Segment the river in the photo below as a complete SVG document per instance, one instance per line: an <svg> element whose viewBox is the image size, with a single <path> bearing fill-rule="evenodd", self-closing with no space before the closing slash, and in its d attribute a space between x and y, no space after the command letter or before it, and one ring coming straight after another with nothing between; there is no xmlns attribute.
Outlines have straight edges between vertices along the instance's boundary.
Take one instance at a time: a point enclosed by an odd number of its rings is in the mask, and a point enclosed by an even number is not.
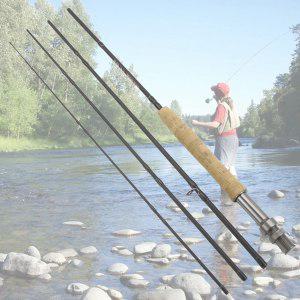
<svg viewBox="0 0 300 300"><path fill-rule="evenodd" d="M68 283L79 282L92 286L99 284L117 289L122 292L126 299L132 299L136 291L121 284L118 277L107 274L100 278L94 277L97 272L106 273L107 267L116 262L124 262L129 268L129 273L143 272L143 276L151 283L149 289L154 288L159 284L159 278L164 275L190 271L199 267L196 262L176 261L167 266L159 267L144 261L136 260L132 257L124 257L111 252L111 246L122 245L131 250L136 243L147 241L170 243L174 254L180 248L173 239L162 236L168 231L115 169L95 148L88 149L0 153L0 253L23 252L30 245L34 245L44 254L66 248L78 249L90 245L96 246L100 253L92 259L81 257L85 264L80 269L70 265L53 272L51 281L47 283L0 274L4 279L4 284L0 289L0 299L79 299L81 296L70 296L65 290ZM300 199L296 197L296 189L300 189L300 148L268 150L253 149L250 141L244 140L238 154L237 167L239 177L260 207L271 216L284 216L286 221L284 227L289 232L293 225L300 223ZM106 147L110 155L176 229L186 237L202 237L182 213L176 213L165 207L171 200L123 146ZM237 206L222 206L219 202L219 188L206 172L182 146L175 144L165 146L167 150L220 208L235 225L251 219ZM151 145L139 145L134 147L179 199L188 202L190 212L200 212L205 206L198 197L185 195L189 188L186 183L159 152ZM195 251L228 288L236 299L243 299L243 289L253 289L251 276L243 284L206 241L192 247ZM271 287L265 288L261 297L271 292L282 294L289 298L300 295L300 279L289 280L281 279L282 283L276 289ZM216 216L208 215L199 222L215 237L223 231L222 227ZM254 260L239 246L226 249L230 256L241 260L242 263L255 264ZM129 238L115 237L111 232L126 228L142 231L141 235ZM252 245L260 238L257 226L252 222L250 229L243 234ZM286 197L279 200L272 200L266 196L273 189L286 190ZM87 229L65 226L62 222L76 220L86 223ZM217 288L208 277L204 275L216 292ZM271 274L267 270L263 274Z"/></svg>

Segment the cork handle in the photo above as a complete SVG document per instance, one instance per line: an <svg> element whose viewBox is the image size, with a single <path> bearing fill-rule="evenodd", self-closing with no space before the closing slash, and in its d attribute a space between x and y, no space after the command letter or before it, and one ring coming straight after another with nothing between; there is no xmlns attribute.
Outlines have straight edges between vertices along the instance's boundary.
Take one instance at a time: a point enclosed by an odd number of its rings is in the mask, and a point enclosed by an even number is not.
<svg viewBox="0 0 300 300"><path fill-rule="evenodd" d="M219 184L223 190L225 190L234 202L238 196L246 190L245 186L241 183L238 180L235 176L231 174L227 168L217 159L209 149L194 132L191 128L189 128L170 108L164 107L158 111L160 117L165 124L177 138L187 149L202 165L212 176Z"/></svg>

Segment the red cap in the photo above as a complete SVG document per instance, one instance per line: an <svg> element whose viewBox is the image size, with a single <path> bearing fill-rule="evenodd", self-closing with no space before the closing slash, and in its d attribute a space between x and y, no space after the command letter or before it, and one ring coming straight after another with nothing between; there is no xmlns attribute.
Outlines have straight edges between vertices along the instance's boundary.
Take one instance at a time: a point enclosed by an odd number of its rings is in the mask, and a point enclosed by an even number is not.
<svg viewBox="0 0 300 300"><path fill-rule="evenodd" d="M211 90L215 92L215 93L217 92L221 92L224 96L228 94L230 91L230 90L229 86L225 83L218 83L218 84L211 87Z"/></svg>

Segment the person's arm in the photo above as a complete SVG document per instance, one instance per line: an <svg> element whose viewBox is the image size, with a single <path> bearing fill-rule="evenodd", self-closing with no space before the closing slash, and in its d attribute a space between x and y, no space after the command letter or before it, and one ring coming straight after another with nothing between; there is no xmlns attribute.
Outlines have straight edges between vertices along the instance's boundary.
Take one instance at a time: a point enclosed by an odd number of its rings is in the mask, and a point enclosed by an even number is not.
<svg viewBox="0 0 300 300"><path fill-rule="evenodd" d="M208 122L202 122L195 120L193 120L192 123L193 125L203 127L212 129L217 128L220 124L220 123L216 121Z"/></svg>

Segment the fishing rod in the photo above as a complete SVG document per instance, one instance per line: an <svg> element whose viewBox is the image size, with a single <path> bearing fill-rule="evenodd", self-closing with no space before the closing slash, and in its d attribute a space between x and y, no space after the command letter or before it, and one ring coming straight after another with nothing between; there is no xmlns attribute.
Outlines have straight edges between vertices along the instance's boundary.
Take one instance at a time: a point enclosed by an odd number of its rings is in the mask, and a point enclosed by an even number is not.
<svg viewBox="0 0 300 300"><path fill-rule="evenodd" d="M121 107L131 118L153 143L158 149L165 157L174 167L190 186L197 194L210 208L236 238L259 264L263 268L265 268L267 264L264 260L251 246L237 230L220 211L212 202L208 197L189 176L178 164L173 158L146 128L136 116L132 112L126 105L113 91L100 76L82 56L79 52L68 40L50 20L48 23L54 30L59 36L68 46L72 51L82 62L87 68L103 86L114 99Z"/></svg>
<svg viewBox="0 0 300 300"><path fill-rule="evenodd" d="M209 269L194 252L162 216L149 201L120 168L106 152L99 144L84 126L67 107L62 101L50 87L42 78L39 74L15 47L11 42L10 44L28 66L35 74L52 94L58 101L68 113L84 132L92 141L95 145L110 162L118 171L148 206L152 211L177 239L182 245L192 256L207 273L211 278L221 289L225 294L229 294L229 292L225 286L219 281Z"/></svg>
<svg viewBox="0 0 300 300"><path fill-rule="evenodd" d="M154 106L158 111L159 116L164 123L175 136L209 173L229 196L233 202L237 202L252 218L260 228L261 232L268 237L271 242L278 245L282 252L288 253L295 245L291 238L277 223L274 218L270 218L252 199L247 193L246 188L213 154L209 149L193 130L186 125L172 110L167 107L163 107L143 86L135 77L105 45L98 38L74 12L69 7L67 10L75 20L90 36L99 46L120 68L131 80Z"/></svg>
<svg viewBox="0 0 300 300"><path fill-rule="evenodd" d="M27 28L27 31L32 38L57 67L61 72L76 89L107 125L122 142L133 155L141 164L144 168L151 176L156 182L166 193L188 218L194 225L203 235L214 248L223 258L238 276L238 277L244 281L248 278L243 271L239 269L239 268L217 243L214 240L209 234L202 226L183 205L176 197L167 187L163 182L150 167L139 155L131 146L119 132L103 114L67 73L44 47L31 32Z"/></svg>

